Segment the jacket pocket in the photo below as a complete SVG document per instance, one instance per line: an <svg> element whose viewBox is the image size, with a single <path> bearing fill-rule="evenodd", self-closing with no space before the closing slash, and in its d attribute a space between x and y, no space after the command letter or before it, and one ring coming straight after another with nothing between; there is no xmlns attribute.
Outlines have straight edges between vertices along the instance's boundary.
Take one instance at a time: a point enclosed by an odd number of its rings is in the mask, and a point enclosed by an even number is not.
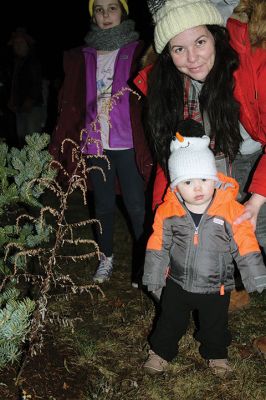
<svg viewBox="0 0 266 400"><path fill-rule="evenodd" d="M222 254L222 258L221 275L221 282L222 284L227 283L234 281L234 268L233 259L231 254L227 252Z"/></svg>

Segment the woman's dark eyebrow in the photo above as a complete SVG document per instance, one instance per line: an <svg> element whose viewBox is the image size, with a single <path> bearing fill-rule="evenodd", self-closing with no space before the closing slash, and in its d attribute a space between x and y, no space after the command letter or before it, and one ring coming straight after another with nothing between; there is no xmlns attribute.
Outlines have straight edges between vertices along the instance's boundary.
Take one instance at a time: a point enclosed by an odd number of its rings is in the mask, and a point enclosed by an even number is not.
<svg viewBox="0 0 266 400"><path fill-rule="evenodd" d="M202 35L195 40L195 42L196 42L201 39L203 38L207 38L207 36L208 35L204 34Z"/></svg>
<svg viewBox="0 0 266 400"><path fill-rule="evenodd" d="M203 37L206 38L207 38L207 35L203 34L204 35L200 35L197 39L195 39L194 43L203 38ZM176 44L172 46L171 45L171 49L175 48L176 47L185 47L181 45Z"/></svg>

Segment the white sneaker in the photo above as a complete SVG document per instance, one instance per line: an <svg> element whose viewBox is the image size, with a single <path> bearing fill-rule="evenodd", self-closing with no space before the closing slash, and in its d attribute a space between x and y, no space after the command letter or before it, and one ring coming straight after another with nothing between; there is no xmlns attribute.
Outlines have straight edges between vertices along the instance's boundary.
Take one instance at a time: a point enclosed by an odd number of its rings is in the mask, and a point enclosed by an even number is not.
<svg viewBox="0 0 266 400"><path fill-rule="evenodd" d="M102 283L109 280L111 276L113 268L113 256L108 257L102 256L101 256L99 265L95 274L93 277L93 281L96 283Z"/></svg>
<svg viewBox="0 0 266 400"><path fill-rule="evenodd" d="M214 374L222 377L228 373L234 372L233 371L233 370L229 363L227 359L211 359L207 361L208 365L211 369Z"/></svg>
<svg viewBox="0 0 266 400"><path fill-rule="evenodd" d="M149 350L149 353L148 358L146 361L143 365L144 370L150 374L156 374L163 373L166 369L168 365L168 362L155 353L151 350Z"/></svg>

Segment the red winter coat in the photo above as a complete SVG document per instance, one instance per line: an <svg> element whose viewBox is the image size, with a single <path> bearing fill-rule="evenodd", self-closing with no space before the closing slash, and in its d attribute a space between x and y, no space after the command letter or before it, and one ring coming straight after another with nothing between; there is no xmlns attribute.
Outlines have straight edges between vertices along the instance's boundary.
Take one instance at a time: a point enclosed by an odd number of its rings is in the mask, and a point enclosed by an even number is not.
<svg viewBox="0 0 266 400"><path fill-rule="evenodd" d="M247 24L231 18L227 20L227 27L230 34L232 47L238 52L240 60L240 65L238 69L235 73L235 98L240 102L240 121L244 127L253 139L260 142L264 148L264 152L259 162L255 172L250 186L248 191L253 192L266 196L266 156L265 152L266 138L266 50L259 48L255 50L251 48L248 33L248 28ZM153 207L161 203L168 184L166 178L162 169L158 166L154 185L153 200ZM152 68L151 64L140 71L134 82L145 96L147 92L147 78L148 74Z"/></svg>
<svg viewBox="0 0 266 400"><path fill-rule="evenodd" d="M249 39L248 30L248 25L237 20L230 18L226 24L230 34L232 47L237 51L240 59L240 65L238 69L235 73L235 97L240 103L240 121L244 127L253 139L261 143L264 148L264 152L255 171L249 190L250 191L266 196L266 155L265 151L266 139L266 49L259 48L257 49L252 49Z"/></svg>

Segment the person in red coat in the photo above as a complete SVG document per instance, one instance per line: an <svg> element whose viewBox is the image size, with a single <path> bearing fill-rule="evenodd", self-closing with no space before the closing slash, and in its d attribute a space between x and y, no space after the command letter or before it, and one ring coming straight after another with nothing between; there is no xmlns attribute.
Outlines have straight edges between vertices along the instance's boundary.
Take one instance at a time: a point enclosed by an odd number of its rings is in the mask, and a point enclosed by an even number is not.
<svg viewBox="0 0 266 400"><path fill-rule="evenodd" d="M237 220L237 224L245 219L250 219L253 224L254 228L256 228L257 219L260 211L259 221L264 219L264 228L261 234L257 232L258 236L263 235L265 238L260 240L263 245L265 252L266 220L265 206L266 196L266 155L265 151L266 139L266 10L265 1L261 0L245 0L240 2L233 15L228 21L227 26L230 33L230 41L232 46L237 52L240 60L239 67L235 73L235 96L240 103L240 120L251 137L256 141L261 144L262 150L262 155L255 158L252 170L253 175L251 177L248 192L252 194L245 204L246 212ZM235 162L235 174L238 179L239 162L241 163L240 156ZM242 187L248 182L247 177L251 175L246 169L244 172L245 176ZM242 162L244 158L242 155Z"/></svg>
<svg viewBox="0 0 266 400"><path fill-rule="evenodd" d="M236 219L236 224L250 218L265 256L266 244L266 156L265 152L266 136L266 61L265 40L266 36L265 7L263 0L243 0L235 11L234 18L229 18L240 1L208 1L201 3L195 0L171 1L156 1L150 0L149 3L155 24L155 47L158 54L150 53L146 54L146 65L135 80L135 84L147 97L148 112L147 116L148 130L158 163L153 193L153 209L162 202L169 183L167 164L169 143L179 120L190 117L202 123L206 132L211 138L211 147L215 154L218 171L234 177L240 183L240 193L239 200L245 204L245 210L242 216ZM240 308L249 302L248 294L244 291L234 292L233 298L237 297L234 308ZM221 23L213 9L214 4L224 17ZM213 51L206 52L206 46L213 40ZM245 15L245 20L239 18L240 13Z"/></svg>
<svg viewBox="0 0 266 400"><path fill-rule="evenodd" d="M239 78L235 90L241 95L243 107L242 117L252 137L263 145L264 151L255 169L249 190L252 194L250 198L245 204L246 211L235 222L240 223L246 219L250 219L256 229L258 214L261 221L264 214L264 228L266 224L265 212L266 190L266 115L266 78L265 74L266 66L266 6L264 0L241 0L233 15L234 19L230 19L231 39L232 46L236 49L240 57ZM266 336L261 336L254 339L253 344L254 349L266 359ZM255 94L250 102L250 95ZM245 113L245 108L251 111Z"/></svg>
<svg viewBox="0 0 266 400"><path fill-rule="evenodd" d="M250 218L261 246L266 251L266 178L266 156L265 152L266 136L266 71L265 28L265 14L263 1L245 1L245 7L250 4L246 23L229 17L238 2L207 1L201 4L195 0L169 1L158 2L150 0L150 6L155 24L155 47L158 54L156 61L146 66L135 79L135 83L147 97L148 111L147 117L148 129L158 162L158 166L153 195L153 208L161 203L168 184L167 160L169 144L178 120L189 117L201 122L211 139L211 147L215 153L218 170L234 177L239 181L241 198L238 199L245 204L245 211L235 224ZM206 38L214 41L213 50L206 58L210 68L200 73L205 61L200 54L204 48ZM220 7L222 3L223 22L211 20L214 5ZM195 37L194 48L191 44L194 32L198 33L199 27L206 31L201 31L202 39ZM203 12L191 16L190 9L194 6ZM253 23L253 42L250 38L250 27L249 18ZM192 49L198 49L198 53L192 54L192 60L189 53ZM255 26L260 32L254 33ZM188 57L184 63L184 53ZM227 21L226 28L222 25Z"/></svg>

